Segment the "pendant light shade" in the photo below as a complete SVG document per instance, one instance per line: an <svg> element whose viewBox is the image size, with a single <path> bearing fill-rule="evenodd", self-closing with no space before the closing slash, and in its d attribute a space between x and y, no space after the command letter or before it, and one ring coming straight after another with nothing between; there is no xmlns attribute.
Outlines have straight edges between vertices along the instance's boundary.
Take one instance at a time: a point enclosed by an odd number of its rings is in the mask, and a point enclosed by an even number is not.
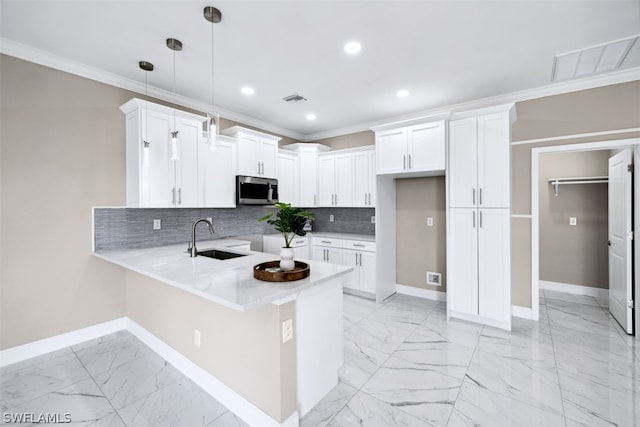
<svg viewBox="0 0 640 427"><path fill-rule="evenodd" d="M142 145L143 167L150 167L150 143L148 133L148 102L146 99L145 118L145 131L144 135L142 139ZM145 71L145 98L148 98L148 73L154 70L154 66L152 63L145 61L139 61L139 68Z"/></svg>
<svg viewBox="0 0 640 427"><path fill-rule="evenodd" d="M211 23L211 109L212 113L207 115L208 139L208 146L210 151L216 151L217 149L219 133L219 116L214 113L215 106L214 101L214 53L215 49L214 40L214 32L215 24L221 22L222 18L222 14L219 9L212 6L206 6L203 11L203 15L206 20Z"/></svg>
<svg viewBox="0 0 640 427"><path fill-rule="evenodd" d="M173 131L170 131L171 135L171 159L175 161L180 160L180 153L178 135L179 132L176 125L176 91L175 87L176 77L176 62L175 53L182 50L182 42L176 39L172 38L167 38L166 43L167 47L173 51L173 94L174 98L173 107Z"/></svg>

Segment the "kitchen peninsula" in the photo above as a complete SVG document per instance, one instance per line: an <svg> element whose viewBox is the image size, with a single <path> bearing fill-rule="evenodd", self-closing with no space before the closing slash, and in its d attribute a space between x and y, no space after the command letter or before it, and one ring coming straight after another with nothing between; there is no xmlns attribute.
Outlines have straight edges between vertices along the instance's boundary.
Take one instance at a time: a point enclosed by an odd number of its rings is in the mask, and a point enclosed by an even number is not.
<svg viewBox="0 0 640 427"><path fill-rule="evenodd" d="M190 258L184 244L138 249L113 249L94 252L95 256L126 268L126 297L127 317L138 326L168 345L230 389L233 399L245 400L274 421L273 425L293 425L337 384L337 371L343 362L342 325L342 276L354 268L310 260L311 274L307 279L283 283L264 282L253 278L253 265L276 259L274 255L234 249L231 238L198 243L199 250L216 249L245 254L237 258L218 260L201 256ZM292 336L287 338L290 319ZM223 401L225 396L213 396Z"/></svg>

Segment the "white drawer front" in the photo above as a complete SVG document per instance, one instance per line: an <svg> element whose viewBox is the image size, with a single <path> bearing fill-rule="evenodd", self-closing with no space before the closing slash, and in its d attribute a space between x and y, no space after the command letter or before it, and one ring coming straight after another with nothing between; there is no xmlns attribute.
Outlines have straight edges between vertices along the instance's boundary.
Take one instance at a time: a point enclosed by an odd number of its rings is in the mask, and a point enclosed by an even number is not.
<svg viewBox="0 0 640 427"><path fill-rule="evenodd" d="M308 238L306 237L295 237L291 242L291 246L295 248L295 247L306 246L308 245Z"/></svg>
<svg viewBox="0 0 640 427"><path fill-rule="evenodd" d="M330 238L320 237L313 237L313 245L316 246L331 247L338 248L342 248L343 246L343 240L341 239Z"/></svg>
<svg viewBox="0 0 640 427"><path fill-rule="evenodd" d="M362 251L372 252L376 252L376 246L375 242L362 241L354 240L343 240L343 247L346 249L350 249Z"/></svg>

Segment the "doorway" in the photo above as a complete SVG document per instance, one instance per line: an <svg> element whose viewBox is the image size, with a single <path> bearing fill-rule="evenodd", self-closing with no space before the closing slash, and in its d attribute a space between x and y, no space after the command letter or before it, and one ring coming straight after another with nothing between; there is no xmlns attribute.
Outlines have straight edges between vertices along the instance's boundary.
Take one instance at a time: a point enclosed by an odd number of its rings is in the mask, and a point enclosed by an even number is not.
<svg viewBox="0 0 640 427"><path fill-rule="evenodd" d="M541 216L539 195L541 183L540 178L540 166L541 156L547 153L571 153L606 150L607 154L611 150L620 150L624 148L632 148L629 152L635 164L640 164L640 138L608 141L589 143L542 147L532 149L531 190L531 204L532 208L531 237L531 281L532 317L537 320L539 315L540 260ZM623 273L628 275L628 284L633 284L636 297L640 297L639 261L637 255L633 261L629 259L628 269ZM636 206L640 197L640 183L639 174L636 173L628 190L628 196L633 190L635 198L630 198ZM629 324L629 328L623 327L628 333L635 327L636 331L640 331L637 313L635 319L635 325ZM634 241L629 240L629 248L633 247L636 254L638 253L638 242L636 238ZM633 215L635 224L640 224L639 209L635 209ZM622 318L622 324L638 310L629 308L629 317ZM621 296L618 292L618 301L622 301ZM629 206L631 210L634 206Z"/></svg>

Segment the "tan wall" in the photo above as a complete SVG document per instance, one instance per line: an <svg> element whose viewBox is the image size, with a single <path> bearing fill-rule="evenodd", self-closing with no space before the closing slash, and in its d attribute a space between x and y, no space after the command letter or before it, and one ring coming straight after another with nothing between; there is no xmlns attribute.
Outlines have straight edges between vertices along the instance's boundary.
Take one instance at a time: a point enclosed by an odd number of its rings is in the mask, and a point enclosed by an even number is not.
<svg viewBox="0 0 640 427"><path fill-rule="evenodd" d="M446 292L446 193L445 180L443 176L435 177L402 179L396 180L396 261L397 265L396 276L397 283L410 286L442 292ZM442 274L442 287L426 285L426 271L438 272ZM427 226L427 217L432 217L434 222L432 227Z"/></svg>
<svg viewBox="0 0 640 427"><path fill-rule="evenodd" d="M280 326L282 321L295 317L295 302L280 306L272 305L242 313L221 306L133 272L127 272L126 299L128 316L163 341L213 375L276 420L283 421L296 410L296 338L282 345L280 337ZM201 348L194 346L194 328L201 331Z"/></svg>
<svg viewBox="0 0 640 427"><path fill-rule="evenodd" d="M518 118L512 129L512 140L516 142L530 139L549 138L593 132L597 132L640 127L640 80L626 83L520 102L516 104ZM640 137L640 131L620 134L574 139L551 140L544 142L512 146L512 214L531 215L531 149L540 147ZM511 224L516 224L512 230L512 243L517 241L512 250L512 304L531 308L531 246L526 246L523 242L531 242L531 220L527 218L514 218Z"/></svg>
<svg viewBox="0 0 640 427"><path fill-rule="evenodd" d="M0 133L1 167L1 231L2 260L0 349L5 349L125 316L124 270L92 257L92 206L123 205L125 200L124 123L118 107L133 95L129 92L6 56L0 59L1 87Z"/></svg>
<svg viewBox="0 0 640 427"><path fill-rule="evenodd" d="M540 155L539 164L539 276L541 280L608 289L608 283L608 193L606 184L561 185L559 189L559 196L555 196L554 188L548 182L549 178L600 176L608 176L608 164L609 150L569 153L545 153ZM569 225L569 217L577 217L577 225L573 226Z"/></svg>
<svg viewBox="0 0 640 427"><path fill-rule="evenodd" d="M373 131L363 131L356 133L345 135L313 141L313 142L329 146L334 150L351 148L374 145L375 143L375 135Z"/></svg>

